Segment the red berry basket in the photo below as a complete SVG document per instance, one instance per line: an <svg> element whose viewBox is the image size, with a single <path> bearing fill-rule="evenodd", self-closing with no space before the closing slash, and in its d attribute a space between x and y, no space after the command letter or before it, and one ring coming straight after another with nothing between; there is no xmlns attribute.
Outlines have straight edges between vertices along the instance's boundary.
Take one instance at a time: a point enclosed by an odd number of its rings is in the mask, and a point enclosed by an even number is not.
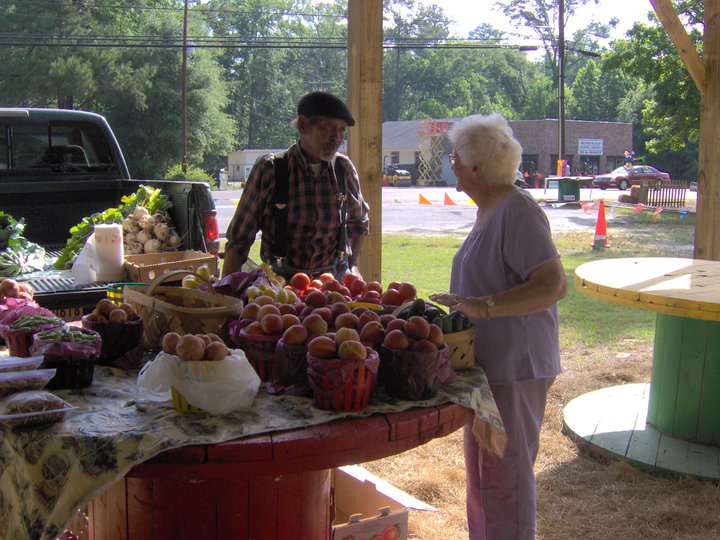
<svg viewBox="0 0 720 540"><path fill-rule="evenodd" d="M229 338L231 342L244 351L248 361L263 382L269 380L272 376L272 372L275 355L276 344L281 337L280 335L273 335L247 334L244 329L250 321L242 320L238 321L231 321L228 332Z"/></svg>
<svg viewBox="0 0 720 540"><path fill-rule="evenodd" d="M308 354L308 381L314 395L316 405L319 409L340 412L357 412L367 408L375 383L380 360L377 351L370 350L367 359L360 361L351 361L336 359L321 359Z"/></svg>

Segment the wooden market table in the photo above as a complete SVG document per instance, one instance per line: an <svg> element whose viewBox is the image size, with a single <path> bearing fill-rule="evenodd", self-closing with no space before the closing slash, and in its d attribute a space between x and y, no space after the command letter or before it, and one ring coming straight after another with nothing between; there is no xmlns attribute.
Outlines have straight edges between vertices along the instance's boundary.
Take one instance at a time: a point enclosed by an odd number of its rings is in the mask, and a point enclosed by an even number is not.
<svg viewBox="0 0 720 540"><path fill-rule="evenodd" d="M634 426L625 446L624 454L636 452L635 458L660 470L693 474L714 479L718 478L720 467L720 292L720 262L681 258L648 258L599 259L576 268L575 284L578 291L592 297L624 306L657 312L650 385L645 390L637 385L627 385L627 391L617 388L585 400L585 405L568 406L565 416L566 424L574 424L591 439L595 437L600 420L581 419L590 409L599 414L612 410L614 415L633 414L632 407L616 405L629 397L639 406L645 406L647 426L655 435L640 444L637 439L646 428L636 417L630 425ZM622 452L622 437L597 437L597 443L615 438L610 446ZM590 432L586 422L595 423L595 435ZM642 448L632 448L634 434ZM603 409L602 401L616 404ZM669 446L662 448L663 437ZM658 467L658 460L665 462ZM674 456L668 460L668 452Z"/></svg>
<svg viewBox="0 0 720 540"><path fill-rule="evenodd" d="M94 499L90 506L91 537L95 540L236 539L300 539L323 540L330 538L332 519L331 469L339 466L364 462L397 454L451 433L464 425L474 412L453 402L440 405L412 409L401 412L377 414L368 417L344 419L304 428L270 433L218 444L186 446L167 451L135 467L118 483Z"/></svg>

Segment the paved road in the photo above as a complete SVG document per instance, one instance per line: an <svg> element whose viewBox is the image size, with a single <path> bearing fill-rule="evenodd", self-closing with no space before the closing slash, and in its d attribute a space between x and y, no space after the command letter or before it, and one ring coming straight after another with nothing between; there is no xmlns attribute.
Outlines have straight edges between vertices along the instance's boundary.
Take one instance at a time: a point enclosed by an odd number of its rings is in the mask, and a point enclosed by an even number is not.
<svg viewBox="0 0 720 540"><path fill-rule="evenodd" d="M444 234L465 233L471 229L475 218L476 208L465 194L458 192L452 187L423 187L393 188L387 187L382 189L382 229L384 233L399 232L414 234L440 233ZM628 192L614 190L582 189L580 195L581 201L595 201L595 206L585 209L580 204L557 204L557 189L531 189L527 191L543 204L551 224L553 231L584 230L594 231L597 218L597 203L598 199L616 200L619 194ZM221 234L224 235L241 193L240 191L229 190L215 192ZM606 207L606 219L611 220L611 209ZM696 194L688 191L688 199L694 199Z"/></svg>

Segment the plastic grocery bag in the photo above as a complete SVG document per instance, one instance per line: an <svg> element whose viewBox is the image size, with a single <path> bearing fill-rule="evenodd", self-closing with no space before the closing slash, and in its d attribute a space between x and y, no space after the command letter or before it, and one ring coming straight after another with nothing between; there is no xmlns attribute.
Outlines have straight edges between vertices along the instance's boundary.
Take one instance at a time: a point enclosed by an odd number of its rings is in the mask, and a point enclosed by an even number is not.
<svg viewBox="0 0 720 540"><path fill-rule="evenodd" d="M184 397L188 403L211 414L226 414L235 410L251 407L260 385L260 378L248 362L243 350L231 350L231 355L220 361L209 361L187 362L174 355L160 352L153 361L146 364L140 371L137 382L139 397L155 401L166 401L171 399L171 388L175 387Z"/></svg>
<svg viewBox="0 0 720 540"><path fill-rule="evenodd" d="M94 240L94 233L89 236L71 268L72 275L76 284L81 285L92 283L96 281L99 265L95 251Z"/></svg>

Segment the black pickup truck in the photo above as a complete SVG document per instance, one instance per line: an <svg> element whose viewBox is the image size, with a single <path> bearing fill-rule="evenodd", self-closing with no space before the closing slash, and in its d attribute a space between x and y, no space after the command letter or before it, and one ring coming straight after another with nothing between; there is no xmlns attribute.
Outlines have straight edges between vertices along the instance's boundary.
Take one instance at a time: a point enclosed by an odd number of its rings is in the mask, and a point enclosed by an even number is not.
<svg viewBox="0 0 720 540"><path fill-rule="evenodd" d="M18 108L0 108L0 209L16 219L25 218L24 236L30 241L42 245L51 254L57 254L70 237L69 229L85 217L119 205L122 197L137 192L141 185L160 188L173 204L169 213L177 232L183 239L182 248L218 253L219 243L217 220L212 193L207 183L197 182L132 179L117 140L105 119L98 114L73 110ZM70 272L52 271L26 279L35 291L35 297L39 304L64 316L76 315L95 305L106 292L106 283L76 286Z"/></svg>

